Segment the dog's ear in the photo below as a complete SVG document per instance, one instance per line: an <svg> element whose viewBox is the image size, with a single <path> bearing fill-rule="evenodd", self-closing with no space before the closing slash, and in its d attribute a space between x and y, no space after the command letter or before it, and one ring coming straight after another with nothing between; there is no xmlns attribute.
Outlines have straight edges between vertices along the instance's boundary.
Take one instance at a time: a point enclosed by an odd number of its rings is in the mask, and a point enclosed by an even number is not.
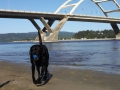
<svg viewBox="0 0 120 90"><path fill-rule="evenodd" d="M29 51L29 55L31 55L32 50L33 46L31 46Z"/></svg>

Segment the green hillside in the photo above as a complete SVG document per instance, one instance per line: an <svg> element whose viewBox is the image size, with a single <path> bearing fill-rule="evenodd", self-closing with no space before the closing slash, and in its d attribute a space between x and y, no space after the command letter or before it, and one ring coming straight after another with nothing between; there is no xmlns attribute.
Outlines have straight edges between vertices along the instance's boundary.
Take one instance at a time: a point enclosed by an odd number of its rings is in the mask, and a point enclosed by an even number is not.
<svg viewBox="0 0 120 90"><path fill-rule="evenodd" d="M29 32L27 33L10 33L4 34L0 34L0 42L9 42L7 41L11 42L9 41L15 41L28 40L34 40L38 34L36 33L38 32ZM58 39L65 38L72 38L72 36L76 33L66 32L62 31L60 32L58 37L60 38Z"/></svg>

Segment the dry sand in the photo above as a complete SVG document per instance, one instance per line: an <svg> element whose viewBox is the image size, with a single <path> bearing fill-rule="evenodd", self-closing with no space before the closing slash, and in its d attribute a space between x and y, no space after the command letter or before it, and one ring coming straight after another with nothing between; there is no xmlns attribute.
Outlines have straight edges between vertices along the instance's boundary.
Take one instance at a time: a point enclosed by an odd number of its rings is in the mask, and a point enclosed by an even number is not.
<svg viewBox="0 0 120 90"><path fill-rule="evenodd" d="M31 69L30 64L18 64L12 63L5 61L0 61L0 90L120 90L120 75L106 74L101 72L97 72L88 70L74 69L67 68L59 66L55 66L51 65L49 67L49 72L53 74L53 76L49 82L46 85L42 86L37 86L32 83L31 74Z"/></svg>

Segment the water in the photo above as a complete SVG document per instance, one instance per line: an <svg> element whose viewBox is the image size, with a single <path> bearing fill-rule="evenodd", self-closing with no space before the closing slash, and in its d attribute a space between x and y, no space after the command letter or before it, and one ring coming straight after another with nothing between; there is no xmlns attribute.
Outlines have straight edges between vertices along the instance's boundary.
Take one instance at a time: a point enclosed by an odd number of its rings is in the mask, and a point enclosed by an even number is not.
<svg viewBox="0 0 120 90"><path fill-rule="evenodd" d="M83 40L85 41L66 41L54 43L45 43L45 44L48 48L50 56L50 64L53 65L60 65L72 68L75 68L80 69L78 68L84 69L88 69L98 71L102 71L108 73L116 74L120 74L120 41L118 40L113 40L89 41ZM15 63L30 63L29 60L29 49L33 44L37 44L39 43L27 42L4 42L6 43L1 42L0 45L0 59L4 60L8 60Z"/></svg>

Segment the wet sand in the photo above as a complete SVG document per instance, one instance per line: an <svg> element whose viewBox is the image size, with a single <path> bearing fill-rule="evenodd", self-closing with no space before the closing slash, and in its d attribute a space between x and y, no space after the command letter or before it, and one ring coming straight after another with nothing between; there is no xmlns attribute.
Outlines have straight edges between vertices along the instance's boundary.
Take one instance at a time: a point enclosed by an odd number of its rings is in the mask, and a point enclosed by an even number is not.
<svg viewBox="0 0 120 90"><path fill-rule="evenodd" d="M58 66L52 65L49 66L49 72L54 75L53 76L49 82L45 85L41 86L37 86L32 83L31 74L31 69L30 64L17 64L6 61L0 61L0 90L120 90L120 75L110 74L106 74L102 72L98 72L89 70L73 69L72 69L65 67Z"/></svg>

